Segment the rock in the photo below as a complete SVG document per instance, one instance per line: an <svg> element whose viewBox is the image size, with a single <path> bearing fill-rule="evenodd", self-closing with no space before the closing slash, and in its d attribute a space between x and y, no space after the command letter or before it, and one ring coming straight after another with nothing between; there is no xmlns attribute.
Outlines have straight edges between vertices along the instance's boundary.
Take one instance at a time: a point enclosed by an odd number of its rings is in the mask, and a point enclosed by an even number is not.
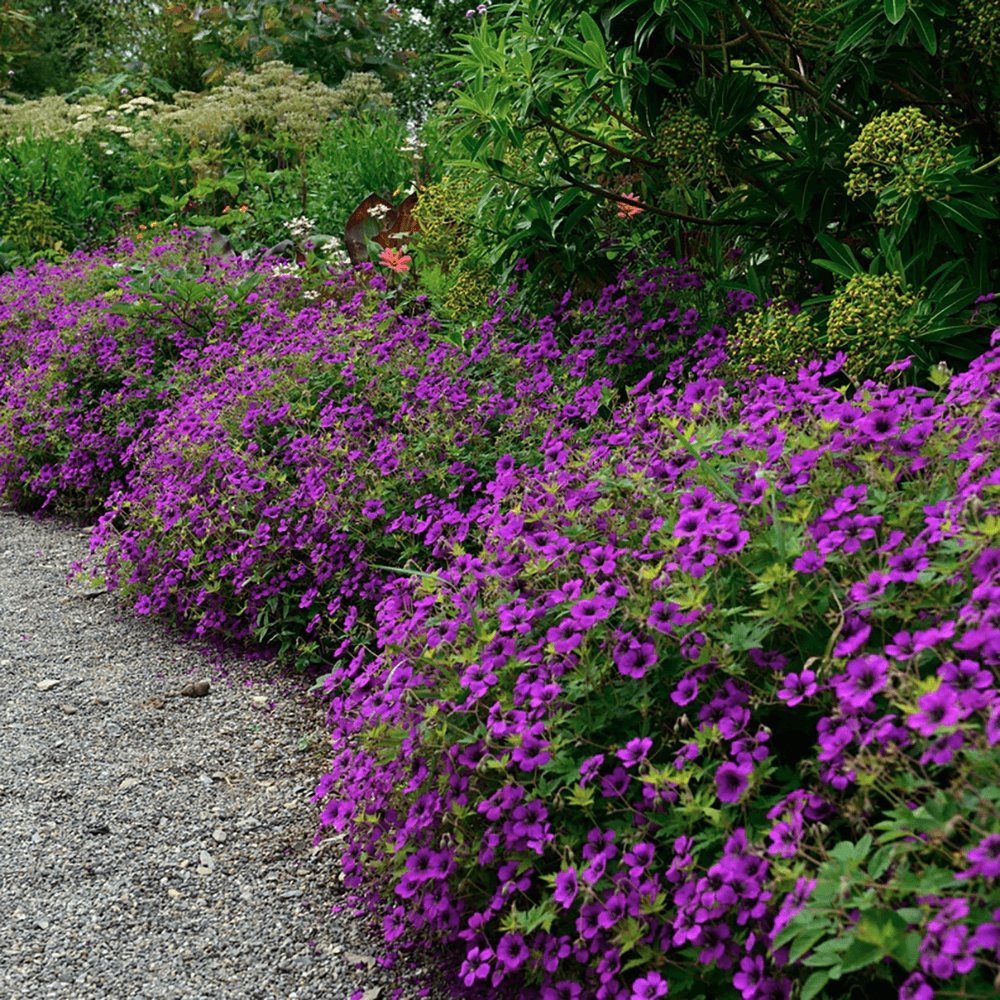
<svg viewBox="0 0 1000 1000"><path fill-rule="evenodd" d="M69 715L73 715L78 713L78 709L74 704L65 703L60 705L60 708L64 714Z"/></svg>
<svg viewBox="0 0 1000 1000"><path fill-rule="evenodd" d="M208 851L203 850L199 852L199 866L212 870L215 866L215 862L212 856Z"/></svg>
<svg viewBox="0 0 1000 1000"><path fill-rule="evenodd" d="M363 965L369 969L373 969L377 961L376 957L371 955L353 952L345 952L345 959L352 964L359 966Z"/></svg>
<svg viewBox="0 0 1000 1000"><path fill-rule="evenodd" d="M126 791L140 784L140 779L132 777L126 777L119 783L119 791Z"/></svg>
<svg viewBox="0 0 1000 1000"><path fill-rule="evenodd" d="M36 687L39 691L46 692L54 688L59 685L60 681L59 679L45 679L36 683Z"/></svg>
<svg viewBox="0 0 1000 1000"><path fill-rule="evenodd" d="M225 831L221 827L216 829L211 833L212 838L216 843L221 844L225 842L227 836Z"/></svg>
<svg viewBox="0 0 1000 1000"><path fill-rule="evenodd" d="M195 682L190 682L183 687L180 692L181 696L193 698L198 697L206 697L210 692L210 684L208 680L200 680Z"/></svg>

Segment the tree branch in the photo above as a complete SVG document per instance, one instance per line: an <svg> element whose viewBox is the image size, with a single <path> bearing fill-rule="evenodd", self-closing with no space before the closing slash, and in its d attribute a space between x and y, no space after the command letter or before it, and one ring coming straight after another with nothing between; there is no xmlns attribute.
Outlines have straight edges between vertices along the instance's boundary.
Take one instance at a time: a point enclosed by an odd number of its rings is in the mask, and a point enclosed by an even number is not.
<svg viewBox="0 0 1000 1000"><path fill-rule="evenodd" d="M537 119L549 129L556 129L585 143L596 146L632 162L651 167L657 167L662 165L660 162L649 160L626 151L581 132L563 125L536 110L532 112Z"/></svg>

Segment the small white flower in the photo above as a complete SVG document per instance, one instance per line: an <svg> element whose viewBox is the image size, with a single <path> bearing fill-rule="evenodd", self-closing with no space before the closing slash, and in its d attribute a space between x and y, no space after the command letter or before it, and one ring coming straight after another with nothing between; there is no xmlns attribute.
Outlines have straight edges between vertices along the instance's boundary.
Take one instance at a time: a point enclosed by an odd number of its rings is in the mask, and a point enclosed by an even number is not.
<svg viewBox="0 0 1000 1000"><path fill-rule="evenodd" d="M293 238L300 239L304 238L314 231L316 223L314 220L304 216L300 216L287 221L284 227L289 231Z"/></svg>

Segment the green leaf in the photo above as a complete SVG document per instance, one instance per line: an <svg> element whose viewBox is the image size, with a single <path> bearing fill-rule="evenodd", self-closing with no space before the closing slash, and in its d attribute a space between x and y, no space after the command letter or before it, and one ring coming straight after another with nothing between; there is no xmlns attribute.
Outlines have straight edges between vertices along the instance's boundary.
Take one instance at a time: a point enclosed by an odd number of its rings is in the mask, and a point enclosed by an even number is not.
<svg viewBox="0 0 1000 1000"><path fill-rule="evenodd" d="M803 984L800 996L800 1000L813 1000L823 989L829 981L830 977L828 973L824 971L819 971L810 975Z"/></svg>
<svg viewBox="0 0 1000 1000"><path fill-rule="evenodd" d="M885 955L885 950L880 946L862 941L854 938L842 956L840 968L841 973L848 973L865 967L881 960Z"/></svg>
<svg viewBox="0 0 1000 1000"><path fill-rule="evenodd" d="M855 933L858 941L876 946L888 953L901 944L907 929L907 923L896 912L886 909L875 909L862 913L855 927Z"/></svg>
<svg viewBox="0 0 1000 1000"><path fill-rule="evenodd" d="M885 15L890 22L894 25L899 23L905 15L907 7L907 0L884 0L884 7Z"/></svg>
<svg viewBox="0 0 1000 1000"><path fill-rule="evenodd" d="M964 228L978 234L983 232L982 225L979 220L983 217L981 212L972 209L970 205L959 201L953 201L933 200L930 204L932 209L943 218L953 221Z"/></svg>
<svg viewBox="0 0 1000 1000"><path fill-rule="evenodd" d="M915 931L906 934L900 941L895 944L891 950L892 957L896 959L908 972L913 971L918 966L920 948L922 941L922 935Z"/></svg>
<svg viewBox="0 0 1000 1000"><path fill-rule="evenodd" d="M917 36L926 51L933 56L937 51L937 39L933 21L922 12L914 8L910 13L910 20L914 27Z"/></svg>
<svg viewBox="0 0 1000 1000"><path fill-rule="evenodd" d="M829 259L815 259L814 263L841 276L849 278L864 270L851 249L833 239L825 234L819 233L817 238L823 250L829 255Z"/></svg>
<svg viewBox="0 0 1000 1000"><path fill-rule="evenodd" d="M604 40L600 29L591 15L585 11L578 14L580 27L585 41L594 43L604 49Z"/></svg>
<svg viewBox="0 0 1000 1000"><path fill-rule="evenodd" d="M824 920L820 926L813 926L804 930L795 940L789 951L789 961L794 963L805 955L833 928L829 921Z"/></svg>
<svg viewBox="0 0 1000 1000"><path fill-rule="evenodd" d="M872 878L877 879L881 877L889 867L895 855L895 848L891 845L886 845L877 850L871 859L868 865L868 873Z"/></svg>
<svg viewBox="0 0 1000 1000"><path fill-rule="evenodd" d="M836 54L838 55L849 49L854 47L873 33L875 28L881 24L883 13L875 9L868 17L856 22L845 30L838 39L836 46Z"/></svg>

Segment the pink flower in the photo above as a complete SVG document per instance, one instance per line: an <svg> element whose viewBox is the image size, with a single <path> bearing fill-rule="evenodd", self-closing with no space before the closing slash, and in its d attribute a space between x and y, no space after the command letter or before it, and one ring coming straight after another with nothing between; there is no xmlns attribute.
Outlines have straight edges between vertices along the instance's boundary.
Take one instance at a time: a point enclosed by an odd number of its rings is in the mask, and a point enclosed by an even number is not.
<svg viewBox="0 0 1000 1000"><path fill-rule="evenodd" d="M616 215L620 218L628 218L640 213L645 210L638 204L638 200L635 195L630 192L622 196L624 200L619 203L619 209Z"/></svg>
<svg viewBox="0 0 1000 1000"><path fill-rule="evenodd" d="M379 255L380 262L396 273L406 273L409 269L409 262L413 259L410 255L402 253L401 251L394 248L386 248Z"/></svg>

